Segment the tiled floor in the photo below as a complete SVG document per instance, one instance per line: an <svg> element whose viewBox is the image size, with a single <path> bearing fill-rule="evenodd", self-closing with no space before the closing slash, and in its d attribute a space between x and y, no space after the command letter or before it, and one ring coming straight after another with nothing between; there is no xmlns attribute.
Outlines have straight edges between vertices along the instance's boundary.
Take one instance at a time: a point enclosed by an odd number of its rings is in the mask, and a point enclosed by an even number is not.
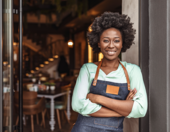
<svg viewBox="0 0 170 132"><path fill-rule="evenodd" d="M79 115L75 112L71 111L71 117L70 124L68 123L67 122L66 118L63 116L65 115L60 112L63 115L59 116L61 117L61 122L62 128L61 130L59 129L56 115L55 114L55 119L56 123L55 126L55 130L52 132L70 132L77 118L77 115ZM39 125L37 125L36 118L35 116L34 119L34 132L51 132L49 122L49 120L47 116L45 118L46 124L46 128L43 127ZM26 123L28 123L24 126L23 124L23 129L24 131L22 132L31 132L31 124L30 117L27 117ZM41 115L39 115L39 122L41 122Z"/></svg>

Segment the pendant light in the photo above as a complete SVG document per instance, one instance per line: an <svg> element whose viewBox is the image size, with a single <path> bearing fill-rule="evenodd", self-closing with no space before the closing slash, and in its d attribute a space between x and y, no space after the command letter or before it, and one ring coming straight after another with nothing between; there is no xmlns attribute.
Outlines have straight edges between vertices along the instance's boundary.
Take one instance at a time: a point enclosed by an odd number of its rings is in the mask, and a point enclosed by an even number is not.
<svg viewBox="0 0 170 132"><path fill-rule="evenodd" d="M68 42L68 46L69 48L73 48L73 44L74 44L72 40L70 39Z"/></svg>
<svg viewBox="0 0 170 132"><path fill-rule="evenodd" d="M29 73L26 73L26 76L29 77Z"/></svg>
<svg viewBox="0 0 170 132"><path fill-rule="evenodd" d="M3 65L6 66L8 63L8 61L3 61Z"/></svg>
<svg viewBox="0 0 170 132"><path fill-rule="evenodd" d="M44 64L40 64L40 67L43 68L44 66Z"/></svg>
<svg viewBox="0 0 170 132"><path fill-rule="evenodd" d="M32 75L34 72L34 70L31 70Z"/></svg>
<svg viewBox="0 0 170 132"><path fill-rule="evenodd" d="M69 39L67 43L69 48L73 48L74 42L73 44L72 36L71 38L72 31L70 29Z"/></svg>
<svg viewBox="0 0 170 132"><path fill-rule="evenodd" d="M53 57L57 59L58 57L58 55L56 55Z"/></svg>
<svg viewBox="0 0 170 132"><path fill-rule="evenodd" d="M47 64L45 65L49 64L49 61L44 61L44 64Z"/></svg>
<svg viewBox="0 0 170 132"><path fill-rule="evenodd" d="M34 68L38 71L39 69L39 67Z"/></svg>
<svg viewBox="0 0 170 132"><path fill-rule="evenodd" d="M47 59L52 62L53 61L55 60L52 58Z"/></svg>

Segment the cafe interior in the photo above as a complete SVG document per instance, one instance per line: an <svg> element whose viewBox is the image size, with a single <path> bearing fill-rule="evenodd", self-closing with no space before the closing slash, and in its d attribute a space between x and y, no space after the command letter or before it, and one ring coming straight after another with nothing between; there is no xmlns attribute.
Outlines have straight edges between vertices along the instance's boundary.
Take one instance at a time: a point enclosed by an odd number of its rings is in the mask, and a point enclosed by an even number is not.
<svg viewBox="0 0 170 132"><path fill-rule="evenodd" d="M101 53L94 53L88 43L86 35L88 31L91 31L91 25L94 19L106 11L117 12L121 13L121 0L23 0L22 13L22 54L19 51L19 42L21 38L19 36L19 14L16 12L13 16L13 90L14 88L13 123L17 126L19 123L19 82L20 72L19 59L22 55L22 83L23 99L22 98L23 106L23 132L46 132L50 131L59 132L70 132L77 118L78 114L71 109L71 99L74 88L81 66L85 63L100 61L103 57ZM9 79L8 69L10 66L7 61L3 61L3 80L4 84L8 84ZM8 112L4 113L4 126L7 126L9 122L8 116ZM8 98L8 85L4 86L4 97ZM13 4L14 8L18 8L19 4L18 0L14 0ZM9 101L4 100L4 104ZM9 57L4 54L4 57ZM4 108L4 111L9 110Z"/></svg>

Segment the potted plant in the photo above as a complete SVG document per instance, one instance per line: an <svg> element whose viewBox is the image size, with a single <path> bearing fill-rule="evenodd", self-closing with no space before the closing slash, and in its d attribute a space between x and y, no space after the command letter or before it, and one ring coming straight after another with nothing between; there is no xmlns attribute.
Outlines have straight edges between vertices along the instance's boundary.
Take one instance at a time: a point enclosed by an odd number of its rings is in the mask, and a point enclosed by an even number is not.
<svg viewBox="0 0 170 132"><path fill-rule="evenodd" d="M50 84L49 82L45 82L44 85L46 85L46 90L50 89L49 88Z"/></svg>
<svg viewBox="0 0 170 132"><path fill-rule="evenodd" d="M55 90L55 83L50 83L50 88L51 90Z"/></svg>

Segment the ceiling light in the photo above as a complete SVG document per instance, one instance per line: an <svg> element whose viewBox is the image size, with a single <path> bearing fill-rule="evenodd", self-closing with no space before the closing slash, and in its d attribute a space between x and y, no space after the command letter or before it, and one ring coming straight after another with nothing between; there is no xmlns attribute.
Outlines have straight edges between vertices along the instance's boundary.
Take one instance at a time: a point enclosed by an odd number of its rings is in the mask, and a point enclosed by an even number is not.
<svg viewBox="0 0 170 132"><path fill-rule="evenodd" d="M55 55L54 58L58 58L58 55Z"/></svg>
<svg viewBox="0 0 170 132"><path fill-rule="evenodd" d="M40 64L40 67L44 67L44 64Z"/></svg>
<svg viewBox="0 0 170 132"><path fill-rule="evenodd" d="M26 76L29 76L29 73L26 73Z"/></svg>
<svg viewBox="0 0 170 132"><path fill-rule="evenodd" d="M31 70L31 73L34 73L34 70Z"/></svg>
<svg viewBox="0 0 170 132"><path fill-rule="evenodd" d="M44 64L49 64L49 62L47 61L45 61Z"/></svg>
<svg viewBox="0 0 170 132"><path fill-rule="evenodd" d="M73 48L73 41L70 39L68 42L68 46L69 48Z"/></svg>
<svg viewBox="0 0 170 132"><path fill-rule="evenodd" d="M4 61L3 64L5 66L9 63L6 61Z"/></svg>
<svg viewBox="0 0 170 132"><path fill-rule="evenodd" d="M54 61L54 59L52 58L47 59L50 61Z"/></svg>
<svg viewBox="0 0 170 132"><path fill-rule="evenodd" d="M13 42L14 47L15 46L19 44L17 42Z"/></svg>
<svg viewBox="0 0 170 132"><path fill-rule="evenodd" d="M39 67L34 68L37 70L39 70Z"/></svg>

